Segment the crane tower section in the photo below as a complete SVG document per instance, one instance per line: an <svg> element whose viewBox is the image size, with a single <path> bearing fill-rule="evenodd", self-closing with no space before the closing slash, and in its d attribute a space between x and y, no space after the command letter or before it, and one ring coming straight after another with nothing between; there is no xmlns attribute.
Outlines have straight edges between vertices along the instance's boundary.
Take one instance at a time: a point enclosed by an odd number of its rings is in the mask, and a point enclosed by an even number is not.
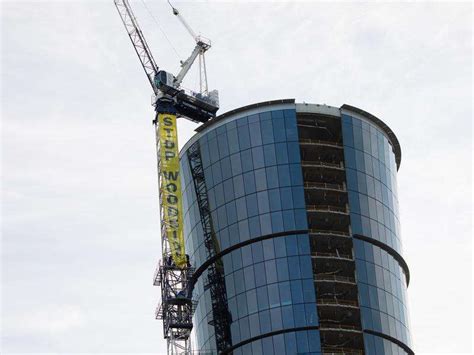
<svg viewBox="0 0 474 355"><path fill-rule="evenodd" d="M168 354L187 354L191 353L190 334L193 327L192 318L194 307L192 296L193 283L192 278L194 270L191 266L185 250L183 234L183 222L176 118L180 117L202 123L214 118L219 107L218 94L216 90L208 92L204 53L211 47L210 41L195 34L176 9L172 6L173 12L184 25L195 41L195 48L187 59L181 62L181 71L175 76L159 68L155 61L128 0L113 0L154 93L153 105L157 114L154 120L156 141L160 210L162 257L154 274L154 285L161 285L161 301L155 312L156 318L163 320L163 328L164 336L167 340ZM182 81L197 58L199 58L200 92L187 91L180 86Z"/></svg>

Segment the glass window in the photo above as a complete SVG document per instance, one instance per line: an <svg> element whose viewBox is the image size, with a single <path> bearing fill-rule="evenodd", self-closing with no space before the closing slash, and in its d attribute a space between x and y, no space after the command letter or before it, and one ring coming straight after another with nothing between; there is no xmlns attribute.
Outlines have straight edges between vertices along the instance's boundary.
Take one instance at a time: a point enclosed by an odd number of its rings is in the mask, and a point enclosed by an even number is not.
<svg viewBox="0 0 474 355"><path fill-rule="evenodd" d="M308 227L307 222L308 222L307 218L306 209L296 209L295 211L294 209L295 217L295 228L299 230L307 229Z"/></svg>
<svg viewBox="0 0 474 355"><path fill-rule="evenodd" d="M233 178L233 182L235 198L238 198L245 195L245 191L244 186L243 177L242 175L238 175Z"/></svg>
<svg viewBox="0 0 474 355"><path fill-rule="evenodd" d="M291 297L294 304L299 303L303 303L303 295L302 282L299 280L292 280L291 282L290 280L291 293Z"/></svg>
<svg viewBox="0 0 474 355"><path fill-rule="evenodd" d="M263 146L264 156L264 158L266 166L269 166L276 165L276 157L275 146L272 144L267 145Z"/></svg>
<svg viewBox="0 0 474 355"><path fill-rule="evenodd" d="M240 342L240 333L239 324L238 322L234 322L231 324L231 328L232 342L235 344L239 342Z"/></svg>
<svg viewBox="0 0 474 355"><path fill-rule="evenodd" d="M345 123L343 120L342 125L342 129L344 145L352 147L354 146L354 140L352 130L352 124L346 121Z"/></svg>
<svg viewBox="0 0 474 355"><path fill-rule="evenodd" d="M272 331L277 331L282 329L283 328L283 324L281 314L281 310L278 306L278 308L274 308L270 309L271 320L272 324ZM283 347L280 347L280 349L284 349L284 345Z"/></svg>
<svg viewBox="0 0 474 355"><path fill-rule="evenodd" d="M284 230L294 230L295 228L295 223L294 214L292 210L288 210L282 212L284 226Z"/></svg>
<svg viewBox="0 0 474 355"><path fill-rule="evenodd" d="M283 328L288 329L293 328L294 326L293 310L291 306L286 306L281 308L282 314L283 324ZM293 354L293 352L292 352L288 354Z"/></svg>
<svg viewBox="0 0 474 355"><path fill-rule="evenodd" d="M252 258L252 254L251 245L246 245L241 248L242 259L242 263L244 267L251 265L253 262Z"/></svg>
<svg viewBox="0 0 474 355"><path fill-rule="evenodd" d="M256 194L252 194L245 197L247 202L247 213L249 217L252 217L258 215L258 211L257 196Z"/></svg>
<svg viewBox="0 0 474 355"><path fill-rule="evenodd" d="M241 156L242 170L243 172L247 172L252 170L254 169L253 164L252 154L252 150L248 149L241 152Z"/></svg>
<svg viewBox="0 0 474 355"><path fill-rule="evenodd" d="M299 163L300 161L300 148L298 143L296 142L289 142L287 146L288 148L288 153L289 163Z"/></svg>
<svg viewBox="0 0 474 355"><path fill-rule="evenodd" d="M221 228L220 225L223 228L228 225L227 222L227 216L226 212L225 207L221 207L217 209L218 221L218 226L216 226L217 231L218 230ZM214 222L216 222L215 219Z"/></svg>
<svg viewBox="0 0 474 355"><path fill-rule="evenodd" d="M256 147L252 148L252 150L253 164L255 169L261 168L265 166L264 156L263 149L260 145L259 147Z"/></svg>
<svg viewBox="0 0 474 355"><path fill-rule="evenodd" d="M281 196L281 200L285 209L292 209L293 207L293 191L290 189L292 188L284 188L280 189ZM283 167L278 167L281 168Z"/></svg>
<svg viewBox="0 0 474 355"><path fill-rule="evenodd" d="M260 125L259 121L255 121L249 125L250 136L251 144L253 147L262 145L262 138L260 130ZM250 122L250 117L249 120Z"/></svg>
<svg viewBox="0 0 474 355"><path fill-rule="evenodd" d="M356 158L356 162L357 170L361 172L365 172L365 165L364 154L362 151L356 150L355 152Z"/></svg>
<svg viewBox="0 0 474 355"><path fill-rule="evenodd" d="M321 352L320 335L318 331L316 330L310 330L309 332L308 330L308 335L309 351L312 352Z"/></svg>
<svg viewBox="0 0 474 355"><path fill-rule="evenodd" d="M257 295L258 309L261 311L269 308L268 294L266 286L263 286L256 289Z"/></svg>
<svg viewBox="0 0 474 355"><path fill-rule="evenodd" d="M289 274L287 260L286 258L278 258L280 259L276 259L276 264L278 277L278 281L285 281L289 279Z"/></svg>
<svg viewBox="0 0 474 355"><path fill-rule="evenodd" d="M247 303L246 293L242 293L237 295L237 301L238 315L240 319L248 314ZM242 334L242 330L241 328L241 332Z"/></svg>
<svg viewBox="0 0 474 355"><path fill-rule="evenodd" d="M279 118L274 118L272 114L273 131L275 139L275 142L283 142L286 140L285 123L283 117Z"/></svg>
<svg viewBox="0 0 474 355"><path fill-rule="evenodd" d="M255 176L256 186L256 190L259 191L266 190L267 188L267 182L265 170L264 168L256 170L255 171Z"/></svg>
<svg viewBox="0 0 474 355"><path fill-rule="evenodd" d="M261 235L260 222L258 215L249 219L249 227L250 237L253 238L257 237Z"/></svg>
<svg viewBox="0 0 474 355"><path fill-rule="evenodd" d="M220 162L218 161L211 166L213 177L213 182L216 184L220 183L222 180L222 171Z"/></svg>
<svg viewBox="0 0 474 355"><path fill-rule="evenodd" d="M229 225L237 222L237 215L236 206L234 201L227 203L226 206L227 222Z"/></svg>
<svg viewBox="0 0 474 355"><path fill-rule="evenodd" d="M277 164L288 164L289 161L288 156L287 144L285 143L276 143L275 146L277 162Z"/></svg>
<svg viewBox="0 0 474 355"><path fill-rule="evenodd" d="M265 260L270 260L275 258L275 253L273 243L273 238L271 239L267 239L262 241L263 249L264 256Z"/></svg>
<svg viewBox="0 0 474 355"><path fill-rule="evenodd" d="M288 257L289 270L290 274L290 279L297 279L301 278L301 273L300 269L299 260L300 259L298 256L294 256L292 257Z"/></svg>
<svg viewBox="0 0 474 355"><path fill-rule="evenodd" d="M275 256L278 258L285 257L286 255L286 250L285 237L281 237L273 239L275 251Z"/></svg>
<svg viewBox="0 0 474 355"><path fill-rule="evenodd" d="M309 346L307 336L307 332L305 331L299 331L301 332L296 332L297 344L298 352L301 353L305 353L309 352Z"/></svg>
<svg viewBox="0 0 474 355"><path fill-rule="evenodd" d="M306 321L304 304L293 304L293 311L295 323L295 327L305 327L306 325Z"/></svg>
<svg viewBox="0 0 474 355"><path fill-rule="evenodd" d="M348 187L349 190L358 191L358 185L357 176L357 172L354 170L350 169L346 169L346 176Z"/></svg>
<svg viewBox="0 0 474 355"><path fill-rule="evenodd" d="M273 190L268 190L268 194L270 211L276 211L281 210L281 203L279 189L271 189Z"/></svg>
<svg viewBox="0 0 474 355"><path fill-rule="evenodd" d="M244 185L246 194L251 194L256 192L256 187L255 182L254 173L255 172L252 171L248 172L243 175L244 181Z"/></svg>
<svg viewBox="0 0 474 355"><path fill-rule="evenodd" d="M239 147L238 137L237 128L235 128L227 131L227 136L229 147L229 153L232 154L237 152L240 150Z"/></svg>
<svg viewBox="0 0 474 355"><path fill-rule="evenodd" d="M237 216L238 220L242 220L246 218L247 218L247 210L246 201L245 197L242 197L236 200L236 202Z"/></svg>
<svg viewBox="0 0 474 355"><path fill-rule="evenodd" d="M355 151L353 148L349 147L345 147L344 150L346 167L349 168L356 169L356 162Z"/></svg>
<svg viewBox="0 0 474 355"><path fill-rule="evenodd" d="M233 298L232 298L235 294L235 290L233 274L225 277L226 284L226 288L227 296L229 299L229 309L232 310L232 306L231 308L232 303L231 301L235 299ZM236 313L233 313L234 317L236 316Z"/></svg>
<svg viewBox="0 0 474 355"><path fill-rule="evenodd" d="M232 175L234 175L234 176L242 173L242 168L241 164L240 153L237 153L230 156L231 167Z"/></svg>
<svg viewBox="0 0 474 355"><path fill-rule="evenodd" d="M294 208L305 208L305 203L304 190L302 186L297 186L299 187L294 187L292 188L293 204Z"/></svg>
<svg viewBox="0 0 474 355"><path fill-rule="evenodd" d="M215 138L211 139L210 139L208 144L209 148L210 163L212 164L219 160L219 155L217 139Z"/></svg>
<svg viewBox="0 0 474 355"><path fill-rule="evenodd" d="M303 185L303 179L301 166L298 164L291 164L289 168L290 168L290 176L291 184L294 186Z"/></svg>
<svg viewBox="0 0 474 355"><path fill-rule="evenodd" d="M260 335L260 326L259 317L258 313L257 313L249 315L249 319L250 331L251 337L255 337L259 335ZM255 354L254 343L252 343L252 348L253 354ZM256 343L260 344L261 343L257 341Z"/></svg>
<svg viewBox="0 0 474 355"><path fill-rule="evenodd" d="M273 143L274 142L272 121L270 120L262 120L261 123L261 127L262 143L265 144Z"/></svg>
<svg viewBox="0 0 474 355"><path fill-rule="evenodd" d="M218 135L217 137L219 149L219 156L221 159L229 155L228 140L226 132L223 133Z"/></svg>
<svg viewBox="0 0 474 355"><path fill-rule="evenodd" d="M311 259L309 255L304 255L306 256L301 256L299 257L301 272L301 278L312 278L313 273L312 268L312 264Z"/></svg>
<svg viewBox="0 0 474 355"><path fill-rule="evenodd" d="M261 242L257 242L251 244L254 263L256 263L260 262L264 260L263 251L263 247Z"/></svg>
<svg viewBox="0 0 474 355"><path fill-rule="evenodd" d="M261 340L262 342L262 346L264 354L265 355L273 355L274 353L274 351L272 337L266 337ZM270 323L269 312L267 312L268 314L268 323ZM265 331L265 333L270 332L271 327L269 327L269 330ZM260 317L260 322L261 324L262 320Z"/></svg>
<svg viewBox="0 0 474 355"><path fill-rule="evenodd" d="M244 126L238 126L237 131L238 129L238 133L240 149L243 150L250 148L251 144L250 143L250 139L249 130L247 125L242 125Z"/></svg>
<svg viewBox="0 0 474 355"><path fill-rule="evenodd" d="M362 151L363 149L363 143L362 128L356 125L355 126L356 121L360 121L356 119L353 120L354 124L353 129L354 147L357 149Z"/></svg>
<svg viewBox="0 0 474 355"><path fill-rule="evenodd" d="M234 199L234 195L233 180L231 179L224 181L223 186L224 192L225 202L228 202Z"/></svg>
<svg viewBox="0 0 474 355"><path fill-rule="evenodd" d="M286 243L286 252L288 256L297 255L298 255L298 249L297 239L296 235L289 235L284 238Z"/></svg>
<svg viewBox="0 0 474 355"><path fill-rule="evenodd" d="M271 229L273 233L276 233L281 232L284 230L283 221L282 212L274 212L272 213L271 214L271 221L272 227Z"/></svg>
<svg viewBox="0 0 474 355"><path fill-rule="evenodd" d="M258 287L266 284L266 275L264 263L259 263L254 266L255 268L255 276L256 286Z"/></svg>
<svg viewBox="0 0 474 355"><path fill-rule="evenodd" d="M239 269L242 268L242 262L241 251L242 250L238 249L231 252L232 257L232 261L233 269L234 271Z"/></svg>
<svg viewBox="0 0 474 355"><path fill-rule="evenodd" d="M312 278L310 279L306 279L302 280L304 302L308 303L315 302L315 293L314 282Z"/></svg>
<svg viewBox="0 0 474 355"><path fill-rule="evenodd" d="M268 189L270 189L275 188L279 186L278 173L277 166L272 166L274 167L267 167L266 169L267 183Z"/></svg>
<svg viewBox="0 0 474 355"><path fill-rule="evenodd" d="M279 288L277 283L272 284L268 285L268 290L269 304L270 308L279 307L280 305L280 299L279 292Z"/></svg>
<svg viewBox="0 0 474 355"><path fill-rule="evenodd" d="M258 206L259 212L260 214L267 213L270 211L269 203L268 192L266 191L262 191L257 193Z"/></svg>
<svg viewBox="0 0 474 355"><path fill-rule="evenodd" d="M279 282L280 299L281 305L284 306L290 305L292 303L291 296L291 291L289 282L281 282L280 284Z"/></svg>
<svg viewBox="0 0 474 355"><path fill-rule="evenodd" d="M256 289L251 289L253 290L247 291L246 296L247 294L248 313L250 314L254 313L258 311L257 294Z"/></svg>
<svg viewBox="0 0 474 355"><path fill-rule="evenodd" d="M298 141L298 134L296 122L296 111L293 109L286 109L288 110L284 110L285 124L286 131L287 141Z"/></svg>
<svg viewBox="0 0 474 355"><path fill-rule="evenodd" d="M272 233L272 228L271 215L268 213L264 214L261 214L260 217L260 231L261 235L268 235Z"/></svg>
<svg viewBox="0 0 474 355"><path fill-rule="evenodd" d="M244 292L245 288L243 273L243 270L241 269L234 272L234 278L235 290L236 294L240 294L240 293Z"/></svg>
<svg viewBox="0 0 474 355"><path fill-rule="evenodd" d="M268 284L272 283L277 282L277 273L275 260L270 260L265 262L266 275L267 281Z"/></svg>
<svg viewBox="0 0 474 355"><path fill-rule="evenodd" d="M250 235L248 220L243 220L238 223L238 228L234 225L229 227L229 233L231 241L233 241L234 235L237 240L238 240L240 236L240 241L244 241L249 239ZM232 242L233 245L238 243L236 242Z"/></svg>

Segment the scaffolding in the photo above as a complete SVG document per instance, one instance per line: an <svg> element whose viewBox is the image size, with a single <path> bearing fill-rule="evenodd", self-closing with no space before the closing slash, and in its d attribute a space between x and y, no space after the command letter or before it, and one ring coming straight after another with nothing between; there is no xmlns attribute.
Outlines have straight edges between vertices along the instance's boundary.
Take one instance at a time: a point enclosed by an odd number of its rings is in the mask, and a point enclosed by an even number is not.
<svg viewBox="0 0 474 355"><path fill-rule="evenodd" d="M203 231L205 245L207 253L207 260L215 260L208 268L208 274L204 289L210 291L212 310L212 318L208 323L214 327L216 341L217 353L221 353L231 346L231 334L230 329L231 315L228 309L227 297L224 274L224 268L222 260L219 256L220 249L218 241L214 230L208 196L201 156L199 140L188 149L188 159L197 199L201 223Z"/></svg>

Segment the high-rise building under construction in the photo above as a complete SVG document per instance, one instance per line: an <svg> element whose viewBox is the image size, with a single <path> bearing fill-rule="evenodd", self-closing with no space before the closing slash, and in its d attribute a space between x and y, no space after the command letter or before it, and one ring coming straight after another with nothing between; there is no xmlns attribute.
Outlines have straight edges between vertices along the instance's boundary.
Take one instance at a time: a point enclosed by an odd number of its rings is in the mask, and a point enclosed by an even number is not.
<svg viewBox="0 0 474 355"><path fill-rule="evenodd" d="M192 277L194 306L192 343L194 351L204 353L263 354L413 354L409 327L406 293L410 273L402 255L396 177L401 158L400 146L394 132L378 118L356 107L345 105L339 108L313 104L300 104L288 99L254 104L225 113L203 124L180 152L184 222L186 248L194 273Z"/></svg>

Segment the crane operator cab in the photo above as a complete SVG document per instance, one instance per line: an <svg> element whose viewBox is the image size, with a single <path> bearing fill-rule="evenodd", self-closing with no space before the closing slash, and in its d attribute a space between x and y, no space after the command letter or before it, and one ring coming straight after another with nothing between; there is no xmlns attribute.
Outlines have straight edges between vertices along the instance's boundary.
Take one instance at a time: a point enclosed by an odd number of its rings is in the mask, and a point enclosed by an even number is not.
<svg viewBox="0 0 474 355"><path fill-rule="evenodd" d="M157 101L164 96L168 96L173 98L175 102L175 107L178 113L194 121L203 123L215 117L219 107L218 90L213 90L206 95L202 93L198 93L190 91L188 92L176 85L176 77L170 73L160 69L154 77L154 84L162 93L162 95L158 94L155 99Z"/></svg>

